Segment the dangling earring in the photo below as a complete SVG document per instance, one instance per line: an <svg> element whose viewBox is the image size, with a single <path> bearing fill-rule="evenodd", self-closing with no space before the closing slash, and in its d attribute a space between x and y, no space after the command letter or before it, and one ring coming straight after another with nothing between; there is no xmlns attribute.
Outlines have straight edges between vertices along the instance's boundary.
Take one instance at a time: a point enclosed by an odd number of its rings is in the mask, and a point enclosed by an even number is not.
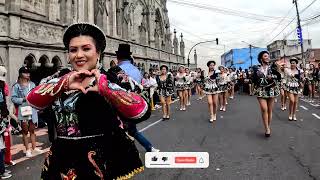
<svg viewBox="0 0 320 180"><path fill-rule="evenodd" d="M96 69L101 69L102 64L101 64L99 59L98 58L96 65Z"/></svg>

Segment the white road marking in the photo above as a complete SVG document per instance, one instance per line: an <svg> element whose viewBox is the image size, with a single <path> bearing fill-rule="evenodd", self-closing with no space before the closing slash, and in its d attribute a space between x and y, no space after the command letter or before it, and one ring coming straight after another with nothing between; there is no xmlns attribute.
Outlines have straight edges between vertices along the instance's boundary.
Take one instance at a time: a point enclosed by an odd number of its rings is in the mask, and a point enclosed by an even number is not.
<svg viewBox="0 0 320 180"><path fill-rule="evenodd" d="M320 116L316 115L318 114L312 113L312 115L318 119L320 119Z"/></svg>
<svg viewBox="0 0 320 180"><path fill-rule="evenodd" d="M155 125L161 122L163 120L161 119L147 126L140 130L138 131L141 132L142 132Z"/></svg>
<svg viewBox="0 0 320 180"><path fill-rule="evenodd" d="M161 122L163 119L159 119L159 120L153 123L152 123L145 127L138 131L141 132L142 132L157 124ZM178 99L177 99L173 101L172 101L171 105L172 104L178 101Z"/></svg>
<svg viewBox="0 0 320 180"><path fill-rule="evenodd" d="M307 110L309 109L304 106L300 105L301 108L305 110Z"/></svg>

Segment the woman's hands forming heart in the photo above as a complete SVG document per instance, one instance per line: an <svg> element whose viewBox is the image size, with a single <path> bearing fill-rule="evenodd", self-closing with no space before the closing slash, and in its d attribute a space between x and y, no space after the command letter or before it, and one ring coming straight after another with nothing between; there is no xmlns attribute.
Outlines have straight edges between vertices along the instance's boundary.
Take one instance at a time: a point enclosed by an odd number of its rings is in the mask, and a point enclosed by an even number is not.
<svg viewBox="0 0 320 180"><path fill-rule="evenodd" d="M86 94L87 92L92 91L98 92L98 81L100 77L100 71L95 69L91 71L85 70L78 71L71 74L69 78L69 84L68 88L71 90L79 90ZM97 84L93 87L89 87L90 83L92 80L92 76L95 76Z"/></svg>

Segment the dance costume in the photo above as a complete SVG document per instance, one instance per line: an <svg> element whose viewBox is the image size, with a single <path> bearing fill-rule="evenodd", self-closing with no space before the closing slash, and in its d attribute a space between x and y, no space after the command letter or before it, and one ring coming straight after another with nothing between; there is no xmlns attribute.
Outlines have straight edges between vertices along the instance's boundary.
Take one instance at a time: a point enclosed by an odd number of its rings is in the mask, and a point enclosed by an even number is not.
<svg viewBox="0 0 320 180"><path fill-rule="evenodd" d="M176 76L176 89L177 91L181 91L186 90L186 75L185 73L183 74L178 73Z"/></svg>
<svg viewBox="0 0 320 180"><path fill-rule="evenodd" d="M205 94L210 95L212 95L220 93L220 90L218 85L219 81L219 79L218 75L215 70L212 75L206 77L204 81L204 89L203 89L205 93Z"/></svg>
<svg viewBox="0 0 320 180"><path fill-rule="evenodd" d="M281 80L281 76L279 72L272 66L268 65L265 69L262 65L260 68L256 66L254 66L253 83L254 81L254 95L255 95L260 98L271 98L276 97L280 95L280 89L277 83Z"/></svg>
<svg viewBox="0 0 320 180"><path fill-rule="evenodd" d="M221 92L227 92L229 88L230 79L227 73L222 73L224 74L220 74L219 77L219 82L218 84L220 93Z"/></svg>
<svg viewBox="0 0 320 180"><path fill-rule="evenodd" d="M193 78L191 74L190 72L190 74L185 76L186 80L185 85L186 89L188 90L193 88Z"/></svg>
<svg viewBox="0 0 320 180"><path fill-rule="evenodd" d="M204 77L200 74L202 73L197 73L196 78L195 77L194 83L200 87L202 90L204 87Z"/></svg>
<svg viewBox="0 0 320 180"><path fill-rule="evenodd" d="M295 94L300 94L301 92L300 88L300 84L302 80L301 73L302 72L298 69L295 71L290 70L292 69L286 69L286 79L285 90L290 93Z"/></svg>
<svg viewBox="0 0 320 180"><path fill-rule="evenodd" d="M309 70L305 72L306 76L306 84L309 85L315 85L316 83L317 76L316 75L315 71L311 71Z"/></svg>
<svg viewBox="0 0 320 180"><path fill-rule="evenodd" d="M172 74L168 74L167 73L166 78L167 79L161 80L160 76L157 81L158 81L158 83L159 95L163 97L168 97L172 96L172 95L174 92L173 81Z"/></svg>
<svg viewBox="0 0 320 180"><path fill-rule="evenodd" d="M101 75L98 82L99 93L95 92L89 92L85 94L79 91L68 90L69 79L71 72L61 77L52 79L45 83L34 88L27 96L27 100L29 104L38 109L43 109L47 107L51 107L55 113L56 129L57 137L53 142L45 162L42 170L41 179L49 180L64 179L127 179L140 172L144 169L137 150L133 142L126 134L119 119L121 116L121 120L135 122L144 117L148 109L146 101L140 96L134 93L129 93L115 84L108 81L106 75ZM96 82L93 79L90 86L94 86Z"/></svg>
<svg viewBox="0 0 320 180"><path fill-rule="evenodd" d="M284 89L285 91L286 80L287 82L286 73L284 72L280 72L281 76L280 87L280 89Z"/></svg>

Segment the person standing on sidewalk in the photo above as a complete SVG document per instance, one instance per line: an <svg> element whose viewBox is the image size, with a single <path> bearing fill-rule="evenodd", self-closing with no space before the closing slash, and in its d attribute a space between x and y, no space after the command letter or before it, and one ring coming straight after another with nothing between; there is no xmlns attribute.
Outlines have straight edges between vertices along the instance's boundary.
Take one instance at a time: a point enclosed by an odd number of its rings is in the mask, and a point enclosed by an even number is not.
<svg viewBox="0 0 320 180"><path fill-rule="evenodd" d="M11 171L5 169L5 164L4 160L5 152L6 149L5 144L3 138L4 138L3 135L4 131L5 133L5 128L7 127L1 127L2 131L1 129L0 142L0 179L7 179L11 177L12 177L11 172ZM2 124L3 122L0 123ZM0 125L0 127L1 126L3 125Z"/></svg>
<svg viewBox="0 0 320 180"><path fill-rule="evenodd" d="M117 67L119 67L118 71L107 72L107 74L112 74L110 75L114 77L118 77L121 79L113 79L112 81L128 91L134 92L136 90L136 86L137 86L141 85L142 79L141 73L140 72L137 67L136 68L133 64L132 52L130 50L130 45L128 44L119 44L118 51L116 51L117 58L119 63ZM137 130L136 125L136 124L130 121L129 121L125 123L128 134L133 137L144 147L147 152L158 152L159 150L153 147L153 146L150 141L149 141L144 137L142 133ZM131 84L136 84L135 86L127 86L128 83ZM126 82L126 80L130 81L132 78L132 82ZM121 71L121 76L120 74ZM149 113L151 112L146 112Z"/></svg>
<svg viewBox="0 0 320 180"><path fill-rule="evenodd" d="M8 124L5 130L4 135L4 140L6 148L5 152L4 161L6 165L13 165L17 164L13 161L12 162L11 153L11 133L12 127L10 123L10 111L8 110L9 92L9 88L7 83L6 82L6 77L7 71L5 67L4 66L0 66L0 104L1 116L7 119L8 119Z"/></svg>
<svg viewBox="0 0 320 180"><path fill-rule="evenodd" d="M35 131L36 125L38 122L38 115L36 109L33 108L27 103L26 98L27 94L35 87L34 83L30 81L30 72L28 68L26 67L21 67L19 70L19 75L17 83L14 84L12 90L12 95L11 99L14 104L18 110L18 118L21 123L22 129L22 133L24 145L26 149L26 157L32 157L32 153L37 154L41 154L42 150L38 149L36 146L36 136ZM32 146L30 150L29 146L29 142L28 133L30 133L30 137Z"/></svg>

